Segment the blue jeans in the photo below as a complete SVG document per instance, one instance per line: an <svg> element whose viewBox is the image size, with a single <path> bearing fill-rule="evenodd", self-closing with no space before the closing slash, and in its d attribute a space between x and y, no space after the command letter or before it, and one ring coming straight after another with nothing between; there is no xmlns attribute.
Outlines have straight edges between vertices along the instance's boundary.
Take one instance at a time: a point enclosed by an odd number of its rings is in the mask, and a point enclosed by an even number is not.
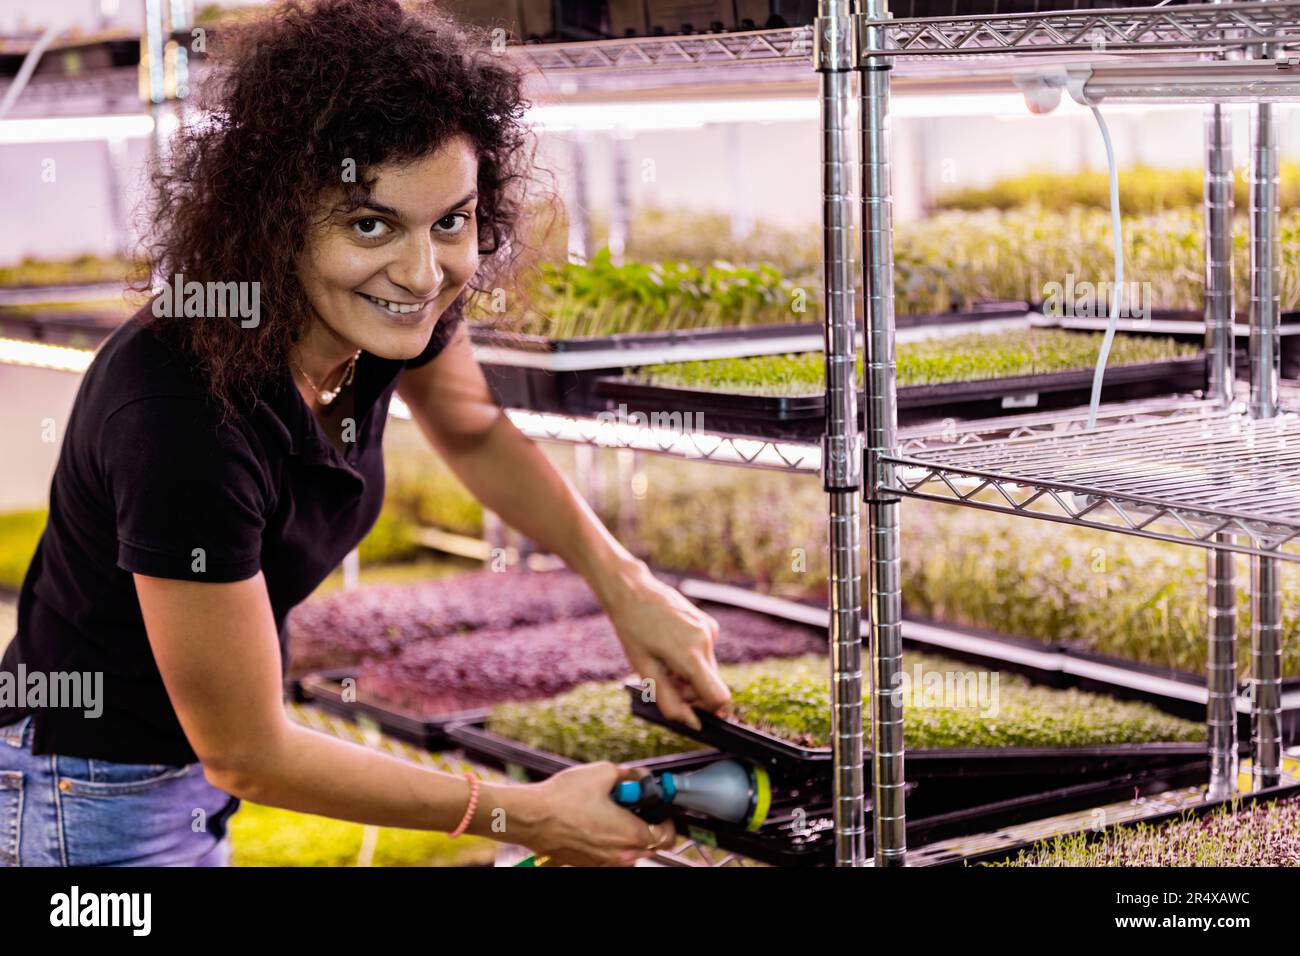
<svg viewBox="0 0 1300 956"><path fill-rule="evenodd" d="M238 806L237 800L206 782L201 765L129 764L57 755L31 754L32 720L30 716L0 728L0 866L229 866L229 844L225 823Z"/></svg>

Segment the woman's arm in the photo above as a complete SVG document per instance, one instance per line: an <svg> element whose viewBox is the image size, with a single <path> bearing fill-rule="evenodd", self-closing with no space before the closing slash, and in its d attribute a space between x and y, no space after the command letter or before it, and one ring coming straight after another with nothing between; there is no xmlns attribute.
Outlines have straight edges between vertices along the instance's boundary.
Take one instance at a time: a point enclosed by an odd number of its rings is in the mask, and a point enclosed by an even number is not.
<svg viewBox="0 0 1300 956"><path fill-rule="evenodd" d="M173 707L210 783L228 793L266 805L368 824L451 832L463 818L471 789L465 778L433 771L293 724L284 712L278 638L262 573L252 578L234 583L203 583L134 575L151 647ZM661 823L653 834L645 823L610 800L609 791L617 781L633 775L608 762L569 770L536 785L481 783L477 810L467 832L529 847L555 856L559 861L589 865L628 864L654 842L664 846L672 830Z"/></svg>
<svg viewBox="0 0 1300 956"><path fill-rule="evenodd" d="M397 390L430 443L473 494L511 526L556 555L589 582L617 629L633 666L641 676L654 679L657 701L665 716L698 726L691 702L716 712L729 705L730 694L718 673L712 645L717 635L717 622L655 577L606 529L587 503L533 442L521 433L495 403L462 323L441 353L430 363L402 371Z"/></svg>

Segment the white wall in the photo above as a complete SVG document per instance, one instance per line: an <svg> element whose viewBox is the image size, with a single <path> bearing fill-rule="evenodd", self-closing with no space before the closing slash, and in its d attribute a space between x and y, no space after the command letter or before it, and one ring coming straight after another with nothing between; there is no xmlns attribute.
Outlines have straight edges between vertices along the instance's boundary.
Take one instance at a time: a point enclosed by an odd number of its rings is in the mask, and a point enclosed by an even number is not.
<svg viewBox="0 0 1300 956"><path fill-rule="evenodd" d="M82 374L37 368L0 364L0 432L5 444L3 479L0 483L0 513L44 507L48 504L49 487L75 396L82 380ZM44 428L47 419L53 424L53 433Z"/></svg>
<svg viewBox="0 0 1300 956"><path fill-rule="evenodd" d="M638 132L627 143L634 203L743 213L790 226L817 226L821 201L818 128L813 121L708 125L697 130ZM0 230L0 265L28 256L57 258L87 252L110 253L123 233L132 239L130 215L139 199L149 141L129 140L120 188L122 215L113 213L104 143L0 145L0 213L7 228ZM902 222L924 213L926 199L947 188L986 184L1000 177L1036 169L1067 171L1104 168L1103 144L1090 115L1009 118L893 118L895 219ZM1201 164L1201 108L1132 113L1107 108L1120 166L1141 162L1158 166L1187 167ZM96 27L103 3L111 10L116 0L6 0L0 7L0 33L54 22ZM608 134L592 134L588 157L591 206L607 209L612 193L612 162ZM89 97L75 103L60 101L60 112L89 115L140 109L138 104ZM1283 107L1283 156L1300 159L1300 106ZM547 136L543 160L566 182L570 156L556 136ZM120 0L111 22L139 27L145 0ZM1245 163L1248 139L1247 109L1236 109L1237 160ZM43 182L41 172L47 159L55 161L56 181ZM42 104L20 101L13 116L28 115Z"/></svg>
<svg viewBox="0 0 1300 956"><path fill-rule="evenodd" d="M61 258L86 253L107 254L115 249L119 230L131 231L129 214L122 221L115 215L110 187L109 144L102 142L82 143L0 144L0 182L7 184L0 206L6 227L0 234L0 263L16 262L28 256L36 258ZM126 167L120 195L123 209L129 211L139 194L139 178L144 172L149 148L147 139L126 141ZM42 173L52 168L53 182Z"/></svg>
<svg viewBox="0 0 1300 956"><path fill-rule="evenodd" d="M820 210L819 136L814 123L783 122L768 124L713 124L694 130L638 132L628 140L630 183L634 203L723 211L742 207L753 216L792 226L817 224ZM895 216L901 222L923 213L926 197L951 188L986 184L1002 177L1037 169L1064 171L1105 168L1104 145L1090 115L1069 117L898 119L893 123ZM111 251L117 228L132 224L115 222L109 200L106 148L103 143L0 144L0 181L6 184L0 206L7 229L0 230L0 264L27 256L50 257ZM1138 163L1177 168L1201 163L1201 111L1193 107L1179 112L1107 113L1120 167ZM608 134L591 134L588 152L589 198L595 208L608 208L613 193L612 151ZM123 187L125 208L130 211L139 198L148 140L130 140ZM540 159L567 192L569 151L558 135L543 135ZM1283 158L1300 159L1300 109L1287 105L1281 122ZM1249 126L1244 107L1235 124L1237 163L1246 164ZM55 161L56 181L43 183L40 173L47 158Z"/></svg>

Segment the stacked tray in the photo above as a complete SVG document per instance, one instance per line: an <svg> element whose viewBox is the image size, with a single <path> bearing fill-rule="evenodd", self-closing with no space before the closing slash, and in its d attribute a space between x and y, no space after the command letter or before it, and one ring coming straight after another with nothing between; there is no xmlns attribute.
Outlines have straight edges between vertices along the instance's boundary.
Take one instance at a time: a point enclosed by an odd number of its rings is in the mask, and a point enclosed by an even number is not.
<svg viewBox="0 0 1300 956"><path fill-rule="evenodd" d="M905 647L939 653L950 659L1018 673L1041 685L1103 693L1118 699L1146 702L1171 715L1195 721L1205 720L1205 675L1144 663L1090 650L1076 642L1049 642L927 620L906 614L902 634ZM753 584L725 584L689 577L681 579L680 588L688 598L736 606L807 624L826 614L823 603L798 601L761 594ZM1300 676L1282 679L1282 732L1284 745L1300 744ZM1239 710L1239 740L1250 740L1250 713Z"/></svg>
<svg viewBox="0 0 1300 956"><path fill-rule="evenodd" d="M1174 822L1187 817L1202 818L1217 810L1228 809L1235 813L1244 811L1262 803L1292 801L1300 798L1300 784L1286 783L1278 786L1251 792L1240 792L1233 797L1220 800L1178 801L1174 808L1157 811L1140 817L1140 822L1149 828ZM969 866L984 863L997 863L1013 859L1023 850L1030 850L1042 838L996 833L995 846L981 849L977 845L964 847L937 846L910 857L909 864L927 866ZM1132 828L1137 821L1129 818L1101 827L1090 822L1084 829L1077 829L1072 832L1090 842L1106 842L1114 839L1119 830Z"/></svg>
<svg viewBox="0 0 1300 956"><path fill-rule="evenodd" d="M982 768L960 766L965 752L954 752L952 761L923 761L920 769L909 753L908 840L915 845L948 837L983 832L1140 793L1149 794L1200 781L1208 768L1199 745L1156 745L1166 750L1140 761L1122 748L1088 748L1092 751L1107 751L1098 764L1097 778L1065 773L1054 778L1049 789L1026 793L1023 772L1017 776L1013 760L998 768L990 758ZM675 807L673 818L680 835L772 865L825 866L834 863L833 830L829 754L797 754L798 748L755 746L735 736L737 751L725 747L627 762L623 765L652 771L690 772L726 756L744 757L769 767L773 787L772 807L766 822L755 832ZM541 780L578 762L492 733L480 719L449 725L446 736L472 760L503 769L518 780ZM1013 773L980 781L980 769ZM657 717L656 722L688 732ZM1023 762L1035 760L1034 754L1025 753ZM866 812L870 818L871 802L868 791Z"/></svg>
<svg viewBox="0 0 1300 956"><path fill-rule="evenodd" d="M1066 748L980 748L909 750L905 756L909 845L974 834L1095 806L1107 801L1202 783L1208 778L1208 762L1203 743L1155 743ZM772 777L774 794L782 791L787 781L798 781L801 794L813 788L825 798L809 802L794 817L800 821L811 820L814 807L819 815L801 831L825 834L802 862L826 865L833 862L831 789L832 759L830 749L803 747L697 709L702 728L698 731L665 719L654 703L643 701L639 682L626 684L634 714L727 753L766 766ZM864 750L864 779L868 819L870 815L871 754ZM723 828L718 831L718 845L752 855L740 847ZM790 833L778 832L767 839L789 839ZM767 854L779 854L781 846Z"/></svg>
<svg viewBox="0 0 1300 956"><path fill-rule="evenodd" d="M940 748L907 750L908 779L960 781L971 792L987 787L991 793L1002 795L1009 789L1043 789L1061 780L1076 781L1165 768L1205 764L1205 745L1199 742L1121 744L1055 748L1041 747ZM831 773L832 757L830 747L805 747L696 708L701 727L698 731L665 718L655 703L643 700L642 684L630 680L625 686L635 715L716 749L761 764L776 774L800 776L810 773ZM870 752L863 750L869 776Z"/></svg>
<svg viewBox="0 0 1300 956"><path fill-rule="evenodd" d="M693 413L706 423L706 430L770 440L815 441L825 430L825 393L790 396L766 396L643 384L618 375L597 376L591 391L609 405L622 404L631 412L653 415ZM1011 411L1059 409L1088 403L1094 372L1092 368L935 385L902 386L895 390L899 424L904 426L946 417L969 418L991 417ZM1106 368L1101 401L1110 402L1195 391L1205 386L1205 358L1190 358ZM864 395L859 391L858 406L859 428L863 427Z"/></svg>
<svg viewBox="0 0 1300 956"><path fill-rule="evenodd" d="M336 669L309 674L298 681L302 701L314 704L331 713L355 722L363 719L371 721L386 734L433 752L445 750L455 746L448 736L448 728L456 723L485 718L488 708L469 709L439 715L423 716L361 700L350 700L342 683L345 678L355 676L356 667Z"/></svg>
<svg viewBox="0 0 1300 956"><path fill-rule="evenodd" d="M607 402L595 387L599 379L620 375L624 367L662 362L749 356L821 350L825 334L821 324L805 322L739 327L690 329L558 339L515 333L479 324L469 326L476 356L497 402L505 407L564 414L589 415L605 410ZM983 302L967 311L898 317L897 326L900 330L958 326L1023 318L1029 310L1024 302Z"/></svg>

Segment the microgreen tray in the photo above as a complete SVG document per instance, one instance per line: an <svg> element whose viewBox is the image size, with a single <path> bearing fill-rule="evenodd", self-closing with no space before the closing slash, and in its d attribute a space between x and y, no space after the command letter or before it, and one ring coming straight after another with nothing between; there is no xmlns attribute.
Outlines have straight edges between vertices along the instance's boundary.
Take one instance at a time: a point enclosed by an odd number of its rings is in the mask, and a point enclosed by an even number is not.
<svg viewBox="0 0 1300 956"><path fill-rule="evenodd" d="M559 339L517 333L476 323L470 326L471 343L496 401L503 407L555 413L591 414L604 410L604 402L593 389L600 377L619 375L628 364L750 356L821 348L825 331L820 323L805 322L737 327L712 327ZM898 328L964 324L1026 315L1027 308L1024 302L991 302L979 304L968 311L898 317Z"/></svg>
<svg viewBox="0 0 1300 956"><path fill-rule="evenodd" d="M1071 688L1149 704L1170 715L1196 721L1205 720L1205 702L1194 697L1207 686L1206 676L1092 651L1076 642L1047 642L905 615L902 634L905 648L939 653L953 659L1022 675L1034 683L1061 689ZM808 608L824 613L824 602L775 598L761 593L753 582L730 582L722 587L698 577L683 578L682 591L693 600L708 600L808 624ZM1288 746L1300 743L1300 676L1283 678L1282 740ZM1238 711L1239 740L1250 740L1250 713ZM1245 694L1244 681L1238 691Z"/></svg>
<svg viewBox="0 0 1300 956"><path fill-rule="evenodd" d="M628 413L699 415L707 430L777 440L813 440L824 432L825 398L823 393L790 396L737 394L721 391L642 384L619 374L596 377L592 391L608 405L625 404ZM1094 373L1092 369L1077 370L933 385L906 386L896 389L896 405L901 425L946 415L967 418L993 416L1010 411L1067 407L1088 402ZM1205 360L1199 357L1107 368L1102 391L1103 401L1117 401L1189 391L1205 387ZM859 426L863 422L864 395L858 392Z"/></svg>
<svg viewBox="0 0 1300 956"><path fill-rule="evenodd" d="M823 328L820 322L793 322L745 326L690 328L556 339L543 336L522 334L480 323L470 324L471 340L475 346L492 349L503 349L537 356L602 352L642 352L663 348L718 348L718 357L746 354L745 344L762 348L766 342L794 337L822 340ZM960 324L1023 316L1030 311L1026 302L990 301L976 304L966 311L896 316L895 327L899 329ZM612 364L627 365L624 360Z"/></svg>
<svg viewBox="0 0 1300 956"><path fill-rule="evenodd" d="M566 768L579 765L582 761L540 749L486 729L486 716L468 715L447 725L446 736L451 745L461 748L470 759L504 770L515 779L543 779ZM705 762L718 757L718 752L710 747L693 751L621 762L623 766L644 768L652 771L677 768L682 761Z"/></svg>
<svg viewBox="0 0 1300 956"><path fill-rule="evenodd" d="M908 837L910 845L988 830L1083 808L1109 800L1196 782L1208 772L1203 752L1198 759L1175 759L1164 765L1082 781L1061 779L1042 793L1023 790L1024 780L980 781L972 776L957 778L925 775L926 768L914 769L909 753L908 810ZM826 866L834 864L833 815L829 776L823 767L799 766L795 769L772 772L772 804L766 822L755 832L678 808L672 814L678 833L701 843L774 865L797 866ZM569 758L545 752L485 730L482 719L451 725L446 733L469 759L502 769L519 781L540 780L578 763ZM688 772L702 768L723 756L716 749L630 761L622 765L654 771ZM867 849L870 853L871 792L865 798L868 826Z"/></svg>
<svg viewBox="0 0 1300 956"><path fill-rule="evenodd" d="M909 775L915 778L961 780L973 783L998 779L1009 785L1021 780L1030 789L1048 786L1054 781L1093 779L1127 772L1204 763L1206 750L1204 742L1121 744L1070 747L1004 747L908 749L906 759ZM643 699L643 685L632 679L625 684L635 715L711 747L751 760L776 772L796 776L818 771L830 773L832 758L830 747L803 747L758 729L695 708L702 727L699 731L665 718L655 703ZM870 750L863 747L869 776Z"/></svg>
<svg viewBox="0 0 1300 956"><path fill-rule="evenodd" d="M1238 812L1250 809L1261 803L1292 801L1300 798L1300 783L1284 783L1277 786L1251 792L1241 792L1227 799L1202 800L1190 803L1181 803L1172 809L1153 812L1138 819L1124 819L1105 826L1097 826L1091 823L1070 833L1054 834L1061 836L1079 835L1089 842L1103 842L1113 838L1118 830L1132 830L1139 821L1145 828L1154 828L1186 818L1203 818L1220 809ZM1000 839L995 847L971 852L961 852L946 848L936 848L930 853L912 858L921 865L966 867L983 863L997 863L1013 859L1023 850L1028 850L1044 839L1039 837L1028 838Z"/></svg>
<svg viewBox="0 0 1300 956"><path fill-rule="evenodd" d="M818 775L806 780L784 779L775 791L766 821L753 833L741 826L728 824L675 807L672 818L679 834L713 847L718 847L772 865L814 865L827 863L828 830L831 813L825 777ZM450 725L447 736L471 760L503 770L519 782L540 780L580 763L571 758L538 749L489 731L481 719ZM621 766L643 769L657 774L666 771L683 773L701 769L724 756L711 749L621 762Z"/></svg>
<svg viewBox="0 0 1300 956"><path fill-rule="evenodd" d="M349 701L344 698L341 680L355 674L355 668L340 668L306 675L298 681L301 698L329 712L353 721L363 718L372 721L386 734L431 751L448 750L452 745L447 735L448 727L454 723L486 717L487 708L467 709L440 715L421 716L363 700Z"/></svg>

